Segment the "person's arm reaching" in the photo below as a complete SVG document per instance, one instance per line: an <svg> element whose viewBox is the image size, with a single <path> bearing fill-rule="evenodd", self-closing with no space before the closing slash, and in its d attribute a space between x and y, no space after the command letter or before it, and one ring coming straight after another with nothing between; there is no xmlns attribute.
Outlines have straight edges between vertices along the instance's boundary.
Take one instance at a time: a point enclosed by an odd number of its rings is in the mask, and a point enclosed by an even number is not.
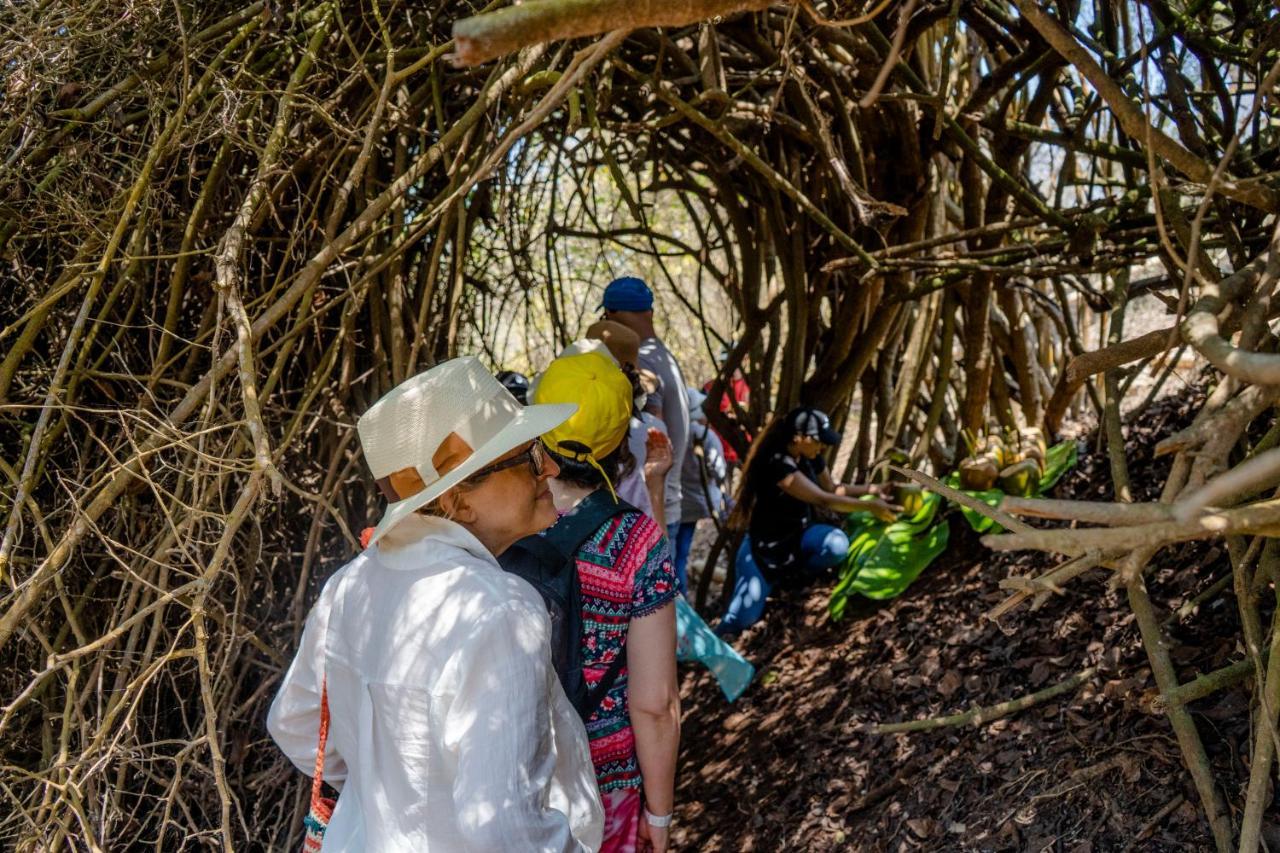
<svg viewBox="0 0 1280 853"><path fill-rule="evenodd" d="M835 484L828 469L823 468L818 477L818 485L824 490L839 496L850 497L858 497L866 495L873 495L888 498L891 489L888 485L866 484Z"/></svg>
<svg viewBox="0 0 1280 853"><path fill-rule="evenodd" d="M878 498L868 501L862 500L825 489L803 474L797 471L789 474L777 484L789 496L810 504L845 513L863 511L867 511L884 521L893 521L896 517L897 508Z"/></svg>
<svg viewBox="0 0 1280 853"><path fill-rule="evenodd" d="M549 671L547 641L550 631L546 614L519 600L489 609L476 624L457 663L463 677L445 720L444 745L457 759L453 793L457 823L468 850L580 851L587 849L572 835L567 814L549 807L548 791L558 762L549 725L554 713L547 705Z"/></svg>

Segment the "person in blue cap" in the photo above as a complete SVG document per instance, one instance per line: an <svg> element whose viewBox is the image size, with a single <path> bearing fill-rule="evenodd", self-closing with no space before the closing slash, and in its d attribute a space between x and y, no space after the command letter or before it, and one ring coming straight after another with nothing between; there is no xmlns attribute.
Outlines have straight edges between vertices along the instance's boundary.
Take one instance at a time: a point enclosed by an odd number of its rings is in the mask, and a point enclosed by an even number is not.
<svg viewBox="0 0 1280 853"><path fill-rule="evenodd" d="M887 486L835 483L823 458L823 450L840 444L841 435L832 428L829 416L819 409L801 406L774 421L755 442L745 464L742 481L730 525L748 531L735 558L735 590L717 631L721 634L735 634L759 620L771 589L780 586L803 586L839 563L847 554L851 542L841 528L816 521L815 508L843 514L865 510L886 521L894 519L899 508L886 502Z"/></svg>
<svg viewBox="0 0 1280 853"><path fill-rule="evenodd" d="M675 358L657 335L654 325L654 293L643 280L633 276L624 276L614 280L605 288L602 304L605 318L625 326L640 336L639 366L654 372L661 381L661 416L667 428L674 460L684 460L690 428L690 416L683 375ZM665 520L669 541L675 541L681 519L682 487L680 465L675 465L668 473L665 485Z"/></svg>

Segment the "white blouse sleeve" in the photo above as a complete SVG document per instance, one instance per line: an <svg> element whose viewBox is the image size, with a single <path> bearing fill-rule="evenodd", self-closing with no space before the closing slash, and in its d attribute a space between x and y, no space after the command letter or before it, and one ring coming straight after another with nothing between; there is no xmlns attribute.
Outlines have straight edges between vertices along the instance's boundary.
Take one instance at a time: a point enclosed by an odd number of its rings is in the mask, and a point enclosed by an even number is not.
<svg viewBox="0 0 1280 853"><path fill-rule="evenodd" d="M295 766L308 776L314 775L320 720L324 643L332 600L331 585L327 585L307 619L297 653L284 678L268 713L267 729L279 747ZM325 782L340 790L347 775L347 764L331 745L327 747L323 774Z"/></svg>
<svg viewBox="0 0 1280 853"><path fill-rule="evenodd" d="M556 677L548 665L549 620L545 612L524 602L512 602L489 610L476 624L458 662L461 674L458 691L446 715L444 747L456 756L457 766L453 792L458 825L469 850L577 851L584 849L571 833L567 815L549 806L549 793L556 764L548 679Z"/></svg>

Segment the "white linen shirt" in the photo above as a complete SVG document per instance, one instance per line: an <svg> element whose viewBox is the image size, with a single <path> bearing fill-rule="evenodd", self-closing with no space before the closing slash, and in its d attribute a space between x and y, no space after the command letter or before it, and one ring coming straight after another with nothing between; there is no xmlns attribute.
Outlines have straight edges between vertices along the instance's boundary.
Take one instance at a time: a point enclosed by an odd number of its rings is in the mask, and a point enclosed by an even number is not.
<svg viewBox="0 0 1280 853"><path fill-rule="evenodd" d="M542 598L526 581L504 571L474 535L452 521L415 515L399 524L331 577L307 619L299 650L270 709L267 724L272 737L295 765L310 776L314 771L320 715L321 685L326 676L331 718L323 778L341 790L324 841L324 853L347 851L596 851L602 839L603 813L584 726L566 697L550 661L550 624Z"/></svg>

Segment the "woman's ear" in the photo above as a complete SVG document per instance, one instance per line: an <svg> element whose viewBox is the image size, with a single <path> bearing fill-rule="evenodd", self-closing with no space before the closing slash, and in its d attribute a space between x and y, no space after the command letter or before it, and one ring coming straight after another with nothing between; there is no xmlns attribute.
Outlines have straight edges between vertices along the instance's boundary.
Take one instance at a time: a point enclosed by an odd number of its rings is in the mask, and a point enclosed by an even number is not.
<svg viewBox="0 0 1280 853"><path fill-rule="evenodd" d="M466 501L459 488L454 488L445 493L439 500L446 518L461 524L473 524L479 516Z"/></svg>

